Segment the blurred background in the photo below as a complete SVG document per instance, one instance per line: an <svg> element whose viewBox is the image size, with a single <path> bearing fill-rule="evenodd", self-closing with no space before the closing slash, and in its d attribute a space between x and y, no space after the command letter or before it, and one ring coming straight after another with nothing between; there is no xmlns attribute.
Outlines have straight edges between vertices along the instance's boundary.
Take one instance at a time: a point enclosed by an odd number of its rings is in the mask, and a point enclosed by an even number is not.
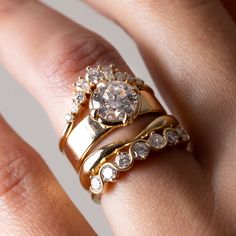
<svg viewBox="0 0 236 236"><path fill-rule="evenodd" d="M90 196L85 190L81 188L78 178L76 174L65 157L61 155L58 149L58 138L55 134L47 117L43 110L30 94L16 82L11 77L0 64L0 78L1 82L0 89L0 104L1 112L5 118L20 135L40 153L56 177L75 204L85 216L98 234L104 236L112 235L112 232L104 215L100 206L95 204L91 201ZM125 32L116 25L103 17L87 6L81 1L71 0L45 0L44 2L48 5L77 22L96 32L101 35L114 45L137 76L144 79L147 83L153 87L153 84L134 43Z"/></svg>

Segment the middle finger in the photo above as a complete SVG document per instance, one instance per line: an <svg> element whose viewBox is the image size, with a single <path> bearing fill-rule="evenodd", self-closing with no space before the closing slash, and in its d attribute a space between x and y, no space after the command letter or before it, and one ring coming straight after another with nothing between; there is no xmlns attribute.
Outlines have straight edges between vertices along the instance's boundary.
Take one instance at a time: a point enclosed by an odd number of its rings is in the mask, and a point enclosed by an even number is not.
<svg viewBox="0 0 236 236"><path fill-rule="evenodd" d="M178 115L188 127L195 147L197 156L201 156L201 162L218 171L220 164L226 172L229 168L228 164L235 163L232 145L236 139L234 132L228 132L235 129L235 101L236 87L235 79L236 72L235 68L236 52L236 29L235 24L219 0L192 0L158 1L154 0L146 1L120 0L118 5L116 1L100 0L86 0L92 5L120 24L134 39L143 54L144 58L171 110ZM233 12L234 3L227 3Z"/></svg>

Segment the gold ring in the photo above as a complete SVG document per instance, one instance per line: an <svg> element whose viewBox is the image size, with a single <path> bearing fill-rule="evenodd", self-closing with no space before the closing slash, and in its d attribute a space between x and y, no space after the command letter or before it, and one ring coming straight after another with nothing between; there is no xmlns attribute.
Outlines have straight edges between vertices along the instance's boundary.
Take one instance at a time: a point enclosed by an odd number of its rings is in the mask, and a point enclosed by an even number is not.
<svg viewBox="0 0 236 236"><path fill-rule="evenodd" d="M140 79L127 73L123 73L112 65L108 67L99 66L96 68L87 67L87 71L84 77L79 77L78 81L74 84L74 97L71 112L66 115L66 126L62 134L59 144L60 150L65 153L75 169L79 174L81 183L84 188L90 191L94 200L98 200L109 182L115 182L118 178L120 172L123 172L131 168L135 160L145 160L151 150L161 150L168 146L187 145L189 141L190 137L173 116L167 115L165 111L155 96L153 90L149 87ZM155 118L150 124L135 137L129 140L117 141L104 146L97 150L93 150L96 145L106 136L117 128L127 126L133 123L136 118L146 114L154 114Z"/></svg>
<svg viewBox="0 0 236 236"><path fill-rule="evenodd" d="M158 117L151 122L142 132L132 139L131 140L127 140L116 142L101 148L90 154L83 162L79 171L80 182L85 189L89 190L90 184L90 178L91 174L95 175L98 171L102 164L108 161L111 157L113 154L118 152L125 147L138 140L143 139L148 136L148 134L156 130L160 130L169 127L175 127L178 125L178 121L172 116L164 115L166 116L162 116Z"/></svg>
<svg viewBox="0 0 236 236"><path fill-rule="evenodd" d="M111 144L103 147L89 156L85 161L83 165L83 169L80 173L80 179L83 186L87 189L88 185L88 179L90 179L90 183L89 189L94 200L98 201L101 195L104 191L108 183L117 181L120 173L128 170L132 167L135 160L145 160L152 149L153 150L158 151L163 149L168 146L187 145L190 139L189 135L186 132L178 123L174 118L172 124L171 120L165 121L169 117L167 116L157 118L151 123L151 127L148 127L135 138L129 141ZM90 178L88 177L90 173Z"/></svg>
<svg viewBox="0 0 236 236"><path fill-rule="evenodd" d="M66 115L66 119L67 123L60 140L59 146L61 151L64 152L76 170L78 171L83 161L92 148L103 138L113 130L122 126L126 126L132 123L139 116L150 113L154 113L158 116L165 114L164 109L155 97L152 89L145 84L142 80L126 73L122 73L112 65L109 67L98 66L97 68L92 68L88 67L85 77L79 77L78 81L74 84L75 90L75 97L72 106L71 113Z"/></svg>

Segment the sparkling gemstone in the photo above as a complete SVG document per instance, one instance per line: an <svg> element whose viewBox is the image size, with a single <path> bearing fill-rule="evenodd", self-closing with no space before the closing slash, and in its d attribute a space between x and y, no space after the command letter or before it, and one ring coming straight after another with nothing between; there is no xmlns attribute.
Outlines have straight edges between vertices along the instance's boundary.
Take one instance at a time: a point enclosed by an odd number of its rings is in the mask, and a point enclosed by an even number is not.
<svg viewBox="0 0 236 236"><path fill-rule="evenodd" d="M138 78L137 79L136 77L135 82L138 86L140 86L144 84L144 81L142 79Z"/></svg>
<svg viewBox="0 0 236 236"><path fill-rule="evenodd" d="M104 76L106 80L110 81L115 79L111 68L109 67L103 67L102 71Z"/></svg>
<svg viewBox="0 0 236 236"><path fill-rule="evenodd" d="M113 167L110 165L106 164L105 163L103 167L101 167L101 171L100 171L102 179L107 182L111 182L116 179L118 175L118 171Z"/></svg>
<svg viewBox="0 0 236 236"><path fill-rule="evenodd" d="M78 91L82 91L86 93L90 93L91 90L88 82L86 82L88 81L82 78L81 78L76 82L75 87L76 85L76 90Z"/></svg>
<svg viewBox="0 0 236 236"><path fill-rule="evenodd" d="M179 126L179 127L176 128L176 130L177 132L184 142L189 141L190 137L189 136L185 130Z"/></svg>
<svg viewBox="0 0 236 236"><path fill-rule="evenodd" d="M165 146L167 143L166 139L161 135L156 133L151 133L148 139L148 142L151 147L156 149L160 149L164 147L165 147Z"/></svg>
<svg viewBox="0 0 236 236"><path fill-rule="evenodd" d="M93 193L98 194L102 192L103 188L103 184L100 176L99 175L93 176L91 179L90 185L91 184L90 188Z"/></svg>
<svg viewBox="0 0 236 236"><path fill-rule="evenodd" d="M86 74L86 76L85 76L88 82L92 84L97 84L103 79L103 75L102 73L99 69L95 68L91 68Z"/></svg>
<svg viewBox="0 0 236 236"><path fill-rule="evenodd" d="M179 143L180 137L178 133L175 129L169 128L164 131L164 135L166 138L169 145L175 145Z"/></svg>
<svg viewBox="0 0 236 236"><path fill-rule="evenodd" d="M127 82L131 84L134 82L135 82L135 77L129 74L127 76Z"/></svg>
<svg viewBox="0 0 236 236"><path fill-rule="evenodd" d="M114 75L115 79L119 81L125 81L125 77L124 73L117 71Z"/></svg>
<svg viewBox="0 0 236 236"><path fill-rule="evenodd" d="M131 153L134 158L139 160L143 160L146 159L150 151L150 147L149 146L146 142L142 141L139 141L135 143L131 146Z"/></svg>
<svg viewBox="0 0 236 236"><path fill-rule="evenodd" d="M72 105L71 110L71 112L75 114L78 113L80 107L78 103L74 102Z"/></svg>
<svg viewBox="0 0 236 236"><path fill-rule="evenodd" d="M111 81L104 84L98 84L98 85L91 97L91 103L92 109L97 110L97 116L103 120L110 123L115 122L121 122L125 123L128 119L132 117L137 113L139 106L139 96L137 88L132 86L127 83L119 81Z"/></svg>
<svg viewBox="0 0 236 236"><path fill-rule="evenodd" d="M83 103L86 99L86 96L84 92L80 91L78 91L77 93L76 91L75 97L75 101L79 103Z"/></svg>
<svg viewBox="0 0 236 236"><path fill-rule="evenodd" d="M130 156L128 152L123 152L119 153L115 158L115 161L114 161L118 168L122 169L126 169L127 168L131 165L132 161L132 157Z"/></svg>
<svg viewBox="0 0 236 236"><path fill-rule="evenodd" d="M67 123L68 121L68 123L73 121L74 117L72 114L69 113L65 115L65 119Z"/></svg>

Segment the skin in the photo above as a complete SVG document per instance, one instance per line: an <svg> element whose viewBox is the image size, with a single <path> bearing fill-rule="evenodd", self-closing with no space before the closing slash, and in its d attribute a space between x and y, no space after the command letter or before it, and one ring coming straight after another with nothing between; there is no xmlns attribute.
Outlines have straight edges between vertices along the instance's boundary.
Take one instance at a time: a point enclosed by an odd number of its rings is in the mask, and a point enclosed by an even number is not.
<svg viewBox="0 0 236 236"><path fill-rule="evenodd" d="M119 24L127 31L136 42L158 88L172 112L189 132L192 139L193 153L177 148L165 150L157 155L153 154L143 163L134 167L107 192L103 195L102 206L113 230L116 235L236 235L236 160L235 155L236 129L236 65L236 5L235 1L204 0L175 0L171 1L157 0L142 1L138 0L87 0L89 4ZM108 64L113 63L123 70L129 69L115 49L99 36L78 25L39 2L31 0L0 0L0 61L24 87L41 103L51 120L56 132L60 134L64 124L63 115L70 109L71 87L77 76L82 75L87 65ZM0 235L95 235L95 233L67 196L39 155L13 131L1 117L0 126ZM127 135L121 131L119 137ZM135 126L129 133L135 132Z"/></svg>

